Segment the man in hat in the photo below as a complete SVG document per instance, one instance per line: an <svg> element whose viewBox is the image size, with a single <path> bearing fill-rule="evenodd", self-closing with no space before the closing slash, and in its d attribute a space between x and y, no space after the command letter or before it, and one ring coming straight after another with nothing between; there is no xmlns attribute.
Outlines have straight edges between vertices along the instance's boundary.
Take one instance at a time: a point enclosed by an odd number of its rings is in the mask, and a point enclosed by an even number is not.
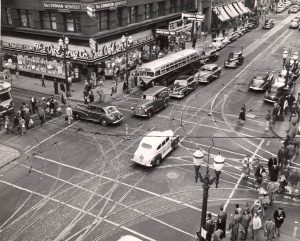
<svg viewBox="0 0 300 241"><path fill-rule="evenodd" d="M217 222L217 228L222 230L221 239L226 237L226 226L227 214L224 210L224 208L222 204L220 206L220 211L218 215Z"/></svg>

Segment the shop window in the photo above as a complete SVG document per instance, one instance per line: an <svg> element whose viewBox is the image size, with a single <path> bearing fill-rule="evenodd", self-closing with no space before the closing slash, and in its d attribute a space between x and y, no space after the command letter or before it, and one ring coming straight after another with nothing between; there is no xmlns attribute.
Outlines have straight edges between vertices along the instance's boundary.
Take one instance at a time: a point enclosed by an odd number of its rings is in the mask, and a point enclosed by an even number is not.
<svg viewBox="0 0 300 241"><path fill-rule="evenodd" d="M11 9L9 8L2 8L1 11L1 20L3 24L7 24L12 25Z"/></svg>
<svg viewBox="0 0 300 241"><path fill-rule="evenodd" d="M80 15L78 14L66 14L64 15L65 25L65 30L68 32L81 32Z"/></svg>
<svg viewBox="0 0 300 241"><path fill-rule="evenodd" d="M165 1L161 2L158 2L158 16L164 16L165 14Z"/></svg>
<svg viewBox="0 0 300 241"><path fill-rule="evenodd" d="M28 27L33 28L34 26L33 20L33 16L32 11L24 10L19 10L19 13L21 25L23 27Z"/></svg>
<svg viewBox="0 0 300 241"><path fill-rule="evenodd" d="M99 31L103 31L111 29L110 28L110 18L109 11L107 10L103 10L105 11L100 11L99 14Z"/></svg>
<svg viewBox="0 0 300 241"><path fill-rule="evenodd" d="M136 6L132 6L134 7L129 7L128 10L128 23L131 24L136 23L137 21L137 15L138 7Z"/></svg>
<svg viewBox="0 0 300 241"><path fill-rule="evenodd" d="M145 7L145 18L143 19L147 20L152 18L152 13L153 5L151 4L146 4Z"/></svg>
<svg viewBox="0 0 300 241"><path fill-rule="evenodd" d="M122 8L117 8L116 12L117 22L117 27L122 27L123 26L122 23Z"/></svg>
<svg viewBox="0 0 300 241"><path fill-rule="evenodd" d="M56 17L55 13L47 12L41 12L41 18L42 24L42 28L48 30L56 30L57 28Z"/></svg>

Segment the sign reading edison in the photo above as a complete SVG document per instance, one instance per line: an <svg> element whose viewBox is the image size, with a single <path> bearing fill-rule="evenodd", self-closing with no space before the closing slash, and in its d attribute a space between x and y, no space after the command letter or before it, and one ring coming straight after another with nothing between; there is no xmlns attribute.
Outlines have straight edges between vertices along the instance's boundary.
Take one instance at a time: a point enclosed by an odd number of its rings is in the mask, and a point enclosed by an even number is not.
<svg viewBox="0 0 300 241"><path fill-rule="evenodd" d="M105 2L97 3L96 2L95 7L98 11L100 9L115 8L122 6L125 6L127 4L127 0L119 0L121 1L117 1Z"/></svg>
<svg viewBox="0 0 300 241"><path fill-rule="evenodd" d="M69 3L59 2L55 2L43 1L43 7L49 9L60 9L77 10L81 10L81 5L76 3Z"/></svg>

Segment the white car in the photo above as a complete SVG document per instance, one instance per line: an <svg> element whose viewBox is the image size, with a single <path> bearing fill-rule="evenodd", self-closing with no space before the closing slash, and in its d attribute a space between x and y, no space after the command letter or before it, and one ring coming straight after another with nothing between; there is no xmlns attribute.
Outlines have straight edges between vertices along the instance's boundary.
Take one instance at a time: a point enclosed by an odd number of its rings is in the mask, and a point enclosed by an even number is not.
<svg viewBox="0 0 300 241"><path fill-rule="evenodd" d="M299 22L295 19L293 19L290 24L289 27L290 28L296 28L296 30L299 26Z"/></svg>
<svg viewBox="0 0 300 241"><path fill-rule="evenodd" d="M209 46L209 48L216 49L218 50L223 48L228 44L228 40L230 42L228 38L226 39L222 37L217 37L219 38L214 38L212 42Z"/></svg>
<svg viewBox="0 0 300 241"><path fill-rule="evenodd" d="M178 147L179 140L179 136L175 136L173 130L168 130L164 131L153 131L147 134L141 141L138 148L135 152L132 161L136 163L147 167L151 167L158 166L161 162L170 152Z"/></svg>
<svg viewBox="0 0 300 241"><path fill-rule="evenodd" d="M142 240L131 235L124 235L126 236L122 236L118 241L142 241Z"/></svg>
<svg viewBox="0 0 300 241"><path fill-rule="evenodd" d="M284 6L278 6L276 12L277 13L281 13L285 10Z"/></svg>

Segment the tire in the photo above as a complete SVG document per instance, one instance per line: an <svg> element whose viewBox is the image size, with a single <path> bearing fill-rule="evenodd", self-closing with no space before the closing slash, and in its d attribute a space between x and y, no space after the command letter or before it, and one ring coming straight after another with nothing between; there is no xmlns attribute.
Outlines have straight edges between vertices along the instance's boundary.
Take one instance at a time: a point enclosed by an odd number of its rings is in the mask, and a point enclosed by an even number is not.
<svg viewBox="0 0 300 241"><path fill-rule="evenodd" d="M79 116L76 112L73 116L73 117L75 120L79 120Z"/></svg>
<svg viewBox="0 0 300 241"><path fill-rule="evenodd" d="M108 123L107 122L105 119L101 119L103 120L100 120L100 124L103 126L107 126Z"/></svg>
<svg viewBox="0 0 300 241"><path fill-rule="evenodd" d="M162 160L162 158L160 157L158 157L155 162L155 166L159 166Z"/></svg>
<svg viewBox="0 0 300 241"><path fill-rule="evenodd" d="M150 119L153 115L153 111L151 110L149 110L147 114L147 117Z"/></svg>
<svg viewBox="0 0 300 241"><path fill-rule="evenodd" d="M170 101L166 100L164 102L164 108L167 108L169 106L169 102Z"/></svg>

